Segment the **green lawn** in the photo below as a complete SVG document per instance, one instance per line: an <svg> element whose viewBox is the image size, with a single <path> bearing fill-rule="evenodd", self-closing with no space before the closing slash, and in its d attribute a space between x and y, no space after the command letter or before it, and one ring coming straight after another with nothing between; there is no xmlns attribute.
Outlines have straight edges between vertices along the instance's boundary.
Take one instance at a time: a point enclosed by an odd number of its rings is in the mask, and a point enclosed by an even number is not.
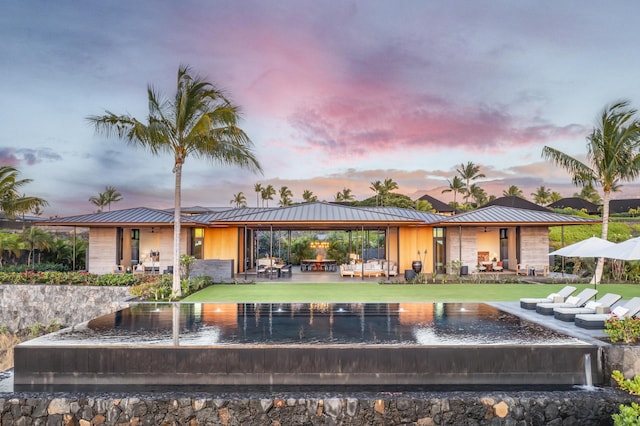
<svg viewBox="0 0 640 426"><path fill-rule="evenodd" d="M377 283L258 283L260 284L244 285L220 284L211 286L187 297L182 301L189 302L274 303L311 302L467 302L516 301L523 297L543 297L562 288L566 284L437 284L407 285L399 284L381 285ZM624 300L640 295L640 285L632 284L602 284L598 286L599 297L607 293L620 294ZM588 284L575 284L579 291L586 287L593 287Z"/></svg>

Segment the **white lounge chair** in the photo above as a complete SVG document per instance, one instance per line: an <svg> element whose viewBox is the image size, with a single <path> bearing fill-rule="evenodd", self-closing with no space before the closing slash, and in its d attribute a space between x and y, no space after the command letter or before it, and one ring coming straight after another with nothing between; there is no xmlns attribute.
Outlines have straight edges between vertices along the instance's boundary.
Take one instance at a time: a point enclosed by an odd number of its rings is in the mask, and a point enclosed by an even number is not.
<svg viewBox="0 0 640 426"><path fill-rule="evenodd" d="M601 314L577 314L575 317L575 325L582 328L591 329L605 329L605 321L613 317L622 318L627 318L636 317L640 311L640 297L634 297L625 303L614 308L611 313Z"/></svg>
<svg viewBox="0 0 640 426"><path fill-rule="evenodd" d="M594 289L590 288L586 288L579 293L575 296L570 296L563 302L556 303L552 302L538 303L536 306L536 313L544 315L553 315L555 308L566 307L582 307L599 292Z"/></svg>
<svg viewBox="0 0 640 426"><path fill-rule="evenodd" d="M521 308L531 310L535 310L538 303L553 302L564 302L567 297L568 297L576 291L576 287L570 286L566 286L558 292L549 294L546 298L520 298L520 304Z"/></svg>
<svg viewBox="0 0 640 426"><path fill-rule="evenodd" d="M560 307L554 308L554 318L566 322L572 322L577 314L585 314L608 313L612 306L621 299L621 296L617 294L607 293L603 297L596 301L590 301L586 303L584 307Z"/></svg>

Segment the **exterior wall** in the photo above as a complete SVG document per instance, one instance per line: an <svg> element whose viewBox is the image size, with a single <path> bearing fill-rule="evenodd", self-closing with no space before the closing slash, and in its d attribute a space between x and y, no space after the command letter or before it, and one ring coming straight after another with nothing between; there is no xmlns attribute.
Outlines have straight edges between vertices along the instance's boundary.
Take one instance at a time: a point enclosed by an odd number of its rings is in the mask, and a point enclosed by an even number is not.
<svg viewBox="0 0 640 426"><path fill-rule="evenodd" d="M131 229L140 229L140 263L149 260L150 251L158 251L160 255L159 259L160 273L170 265L173 265L173 227L159 227L139 228L134 226L123 229L123 257L119 263L116 259L117 235L116 228L91 228L89 232L89 249L88 272L99 274L112 273L115 265L120 264L126 267L131 266L130 255L131 251L130 236ZM181 227L180 253L187 253L188 237L191 228Z"/></svg>
<svg viewBox="0 0 640 426"><path fill-rule="evenodd" d="M520 234L520 243L521 259L516 260L521 264L532 266L541 267L545 265L549 265L550 260L549 255L549 232L547 227L521 227ZM509 265L513 268L516 266Z"/></svg>
<svg viewBox="0 0 640 426"><path fill-rule="evenodd" d="M462 262L461 266L468 266L468 271L472 272L475 270L477 262L477 249L478 243L477 239L478 231L474 226L473 228L467 227L457 228L449 227L446 232L447 262L449 262L460 259Z"/></svg>
<svg viewBox="0 0 640 426"><path fill-rule="evenodd" d="M101 274L112 273L113 267L117 264L116 255L116 228L91 228L89 232L89 252L87 270L92 273Z"/></svg>
<svg viewBox="0 0 640 426"><path fill-rule="evenodd" d="M433 271L433 227L402 227L400 230L400 247L399 272L412 268L412 262L417 260L423 260L423 272L429 273ZM418 251L420 251L422 259L418 258ZM427 249L427 254L424 258L424 250Z"/></svg>
<svg viewBox="0 0 640 426"><path fill-rule="evenodd" d="M231 228L219 228L205 229L204 248L204 259L211 259L234 260L235 265L239 264L238 254L239 252L239 243L238 228L235 227Z"/></svg>
<svg viewBox="0 0 640 426"><path fill-rule="evenodd" d="M386 242L387 246L387 260L393 261L398 263L398 258L399 254L398 253L399 247L398 238L399 232L397 227L390 227ZM400 271L399 267L397 271Z"/></svg>

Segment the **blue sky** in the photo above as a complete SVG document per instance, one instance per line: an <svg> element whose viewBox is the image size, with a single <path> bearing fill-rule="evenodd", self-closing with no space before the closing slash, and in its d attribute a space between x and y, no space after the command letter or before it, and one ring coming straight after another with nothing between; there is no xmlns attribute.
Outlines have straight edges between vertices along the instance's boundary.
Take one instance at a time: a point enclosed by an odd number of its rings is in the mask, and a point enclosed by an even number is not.
<svg viewBox="0 0 640 426"><path fill-rule="evenodd" d="M290 187L297 202L307 188L324 200L333 200L336 192L347 186L359 200L372 196L371 181L393 178L402 193L416 197L426 192L447 202L452 195L440 193L459 165L473 160L487 177L480 185L491 195L499 196L510 184L518 185L527 196L542 184L569 197L576 191L566 173L540 158L545 144L576 156L586 154L586 139L604 106L623 97L638 107L640 56L636 54L640 31L634 20L640 7L633 1L400 1L180 1L93 2L63 1L0 2L0 123L0 164L16 166L23 177L34 180L24 191L50 201L43 216L67 216L96 210L87 200L109 185L120 191L125 199L111 208L144 206L164 208L173 206L172 157L154 157L123 142L96 135L84 117L110 111L145 118L147 84L170 96L174 91L178 66L184 64L223 89L243 110L242 126L251 138L265 173L256 175L234 167L221 167L196 158L188 158L183 171L183 206L229 206L234 193L244 192L251 207L256 204L254 184ZM627 183L615 198L640 198L639 186Z"/></svg>

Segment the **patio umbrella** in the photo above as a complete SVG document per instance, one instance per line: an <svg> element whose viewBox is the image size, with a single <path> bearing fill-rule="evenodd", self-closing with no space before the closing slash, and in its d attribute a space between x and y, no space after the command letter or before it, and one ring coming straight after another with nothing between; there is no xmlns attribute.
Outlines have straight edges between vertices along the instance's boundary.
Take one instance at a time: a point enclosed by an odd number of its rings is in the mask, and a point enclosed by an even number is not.
<svg viewBox="0 0 640 426"><path fill-rule="evenodd" d="M581 241L551 252L549 255L557 255L567 257L610 257L603 253L617 244L598 237L591 237L582 241Z"/></svg>
<svg viewBox="0 0 640 426"><path fill-rule="evenodd" d="M640 260L640 237L636 237L613 245L613 246L601 249L598 253L598 257L603 257L620 260Z"/></svg>

